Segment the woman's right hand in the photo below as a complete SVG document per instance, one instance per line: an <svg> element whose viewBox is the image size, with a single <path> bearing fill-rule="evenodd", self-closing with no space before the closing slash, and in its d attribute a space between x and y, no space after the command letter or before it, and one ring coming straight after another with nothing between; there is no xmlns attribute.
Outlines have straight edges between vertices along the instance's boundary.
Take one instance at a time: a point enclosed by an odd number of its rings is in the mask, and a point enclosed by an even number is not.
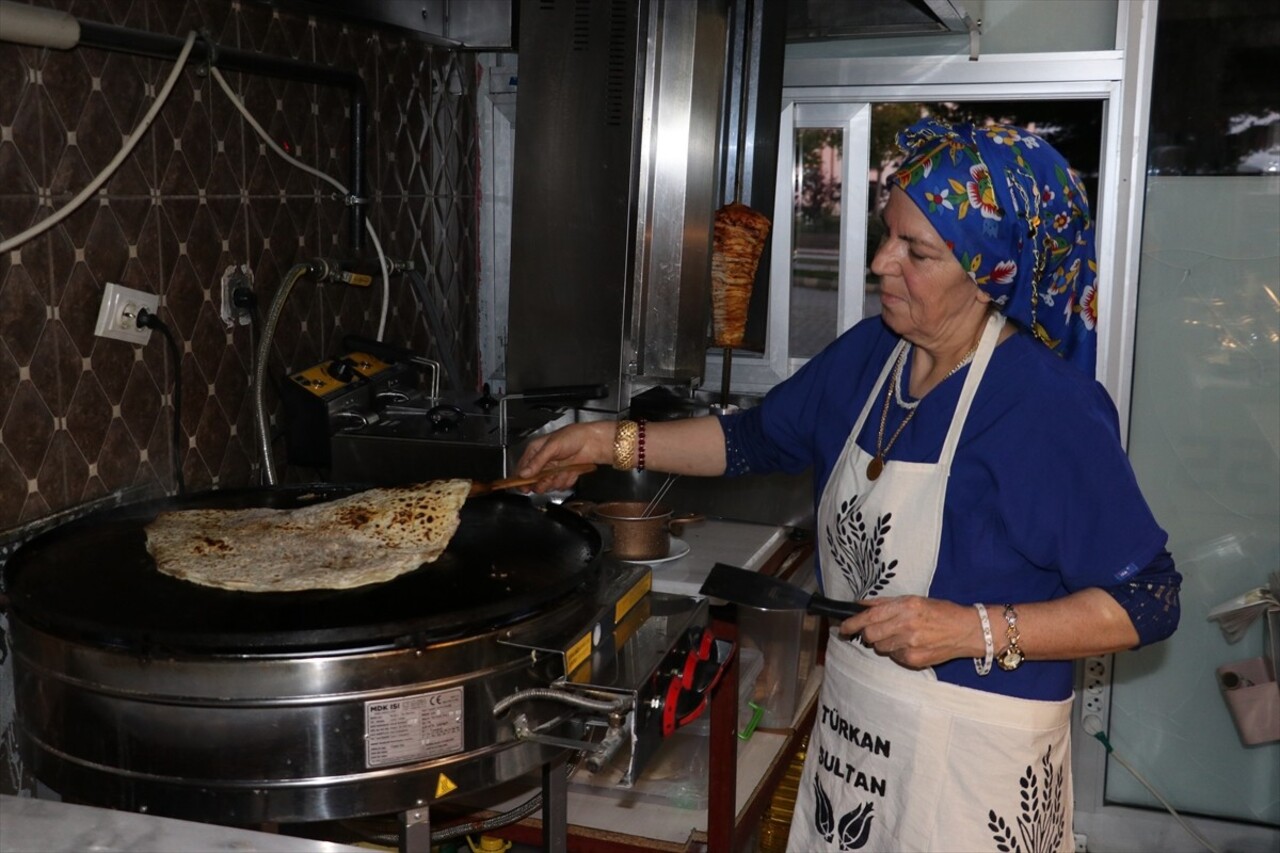
<svg viewBox="0 0 1280 853"><path fill-rule="evenodd" d="M532 439L523 452L516 468L519 477L532 477L547 468L581 463L612 464L613 445L616 423L611 420L571 424L547 435ZM566 490L572 487L579 475L570 473L551 473L533 485L533 491L540 492Z"/></svg>

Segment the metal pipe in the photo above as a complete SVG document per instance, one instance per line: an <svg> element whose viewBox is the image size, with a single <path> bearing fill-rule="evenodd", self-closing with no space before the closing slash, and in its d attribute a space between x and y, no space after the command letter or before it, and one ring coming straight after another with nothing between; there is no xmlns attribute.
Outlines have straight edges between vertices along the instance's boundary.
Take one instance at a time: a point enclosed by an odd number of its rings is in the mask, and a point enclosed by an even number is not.
<svg viewBox="0 0 1280 853"><path fill-rule="evenodd" d="M361 251L364 245L363 223L367 204L364 169L365 146L367 134L366 104L367 96L363 80L358 74L319 64L220 46L201 35L191 51L191 60L201 64L209 64L222 70L343 88L350 94L350 151L348 187L350 191L349 239L354 250ZM78 19L80 46L173 61L180 54L185 41L172 36Z"/></svg>
<svg viewBox="0 0 1280 853"><path fill-rule="evenodd" d="M65 12L35 7L6 0L0 3L0 40L19 44L64 50L75 47L80 37L80 25L74 17Z"/></svg>
<svg viewBox="0 0 1280 853"><path fill-rule="evenodd" d="M367 202L365 198L365 177L364 173L366 125L366 97L363 83L357 75L358 84L351 89L350 117L352 132L349 149L349 185L352 197L351 202L352 209L349 221L349 237L351 244L357 251L363 248L363 226Z"/></svg>

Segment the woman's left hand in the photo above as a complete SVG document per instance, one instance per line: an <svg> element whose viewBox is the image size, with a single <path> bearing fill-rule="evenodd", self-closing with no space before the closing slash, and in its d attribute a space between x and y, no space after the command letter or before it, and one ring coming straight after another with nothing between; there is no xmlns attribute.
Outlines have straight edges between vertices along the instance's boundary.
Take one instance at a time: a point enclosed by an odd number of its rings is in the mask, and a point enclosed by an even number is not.
<svg viewBox="0 0 1280 853"><path fill-rule="evenodd" d="M907 668L920 669L961 657L982 656L985 648L979 619L972 608L939 599L916 596L896 596L862 600L868 610L841 622L841 634L853 641L860 641L867 647Z"/></svg>

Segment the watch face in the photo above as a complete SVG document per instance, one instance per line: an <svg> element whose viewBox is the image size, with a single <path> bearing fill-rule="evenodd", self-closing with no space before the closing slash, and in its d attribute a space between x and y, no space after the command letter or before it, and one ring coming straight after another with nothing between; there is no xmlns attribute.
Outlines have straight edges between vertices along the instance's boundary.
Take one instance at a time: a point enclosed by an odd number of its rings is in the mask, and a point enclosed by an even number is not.
<svg viewBox="0 0 1280 853"><path fill-rule="evenodd" d="M1011 646L1000 653L997 662L1003 670L1011 671L1019 667L1024 660L1024 656L1021 650L1015 646Z"/></svg>

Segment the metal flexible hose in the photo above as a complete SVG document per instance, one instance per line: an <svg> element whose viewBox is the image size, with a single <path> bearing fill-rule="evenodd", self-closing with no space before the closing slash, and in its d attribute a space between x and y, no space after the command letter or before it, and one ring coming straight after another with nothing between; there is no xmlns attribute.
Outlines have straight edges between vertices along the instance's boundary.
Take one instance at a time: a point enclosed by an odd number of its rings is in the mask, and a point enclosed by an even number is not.
<svg viewBox="0 0 1280 853"><path fill-rule="evenodd" d="M463 836L486 832L513 824L538 811L542 807L543 795L539 791L524 802L505 812L483 820L470 821L431 831L431 841L433 845ZM370 842L396 847L401 840L398 834L379 832L371 832L358 829L350 822L341 822L344 826L358 833ZM566 777L572 777L578 767L579 759L567 763L564 770Z"/></svg>
<svg viewBox="0 0 1280 853"><path fill-rule="evenodd" d="M521 820L540 809L543 801L543 796L540 791L520 805L506 812L482 821L476 821L455 825L431 833L431 843L437 843L472 834L485 832L507 826ZM566 775L571 775L577 766L566 769Z"/></svg>
<svg viewBox="0 0 1280 853"><path fill-rule="evenodd" d="M254 365L253 384L253 408L262 460L263 479L267 485L276 485L276 474L272 451L269 419L267 415L265 397L266 374L274 333L288 296L296 282L309 271L309 264L296 264L288 272L273 298L263 327Z"/></svg>
<svg viewBox="0 0 1280 853"><path fill-rule="evenodd" d="M544 699L561 702L580 709L609 713L625 711L631 705L631 697L627 696L616 700L596 700L574 694L548 688L533 688L510 695L496 703L493 710L494 716L498 716L513 705L519 702L532 699Z"/></svg>

